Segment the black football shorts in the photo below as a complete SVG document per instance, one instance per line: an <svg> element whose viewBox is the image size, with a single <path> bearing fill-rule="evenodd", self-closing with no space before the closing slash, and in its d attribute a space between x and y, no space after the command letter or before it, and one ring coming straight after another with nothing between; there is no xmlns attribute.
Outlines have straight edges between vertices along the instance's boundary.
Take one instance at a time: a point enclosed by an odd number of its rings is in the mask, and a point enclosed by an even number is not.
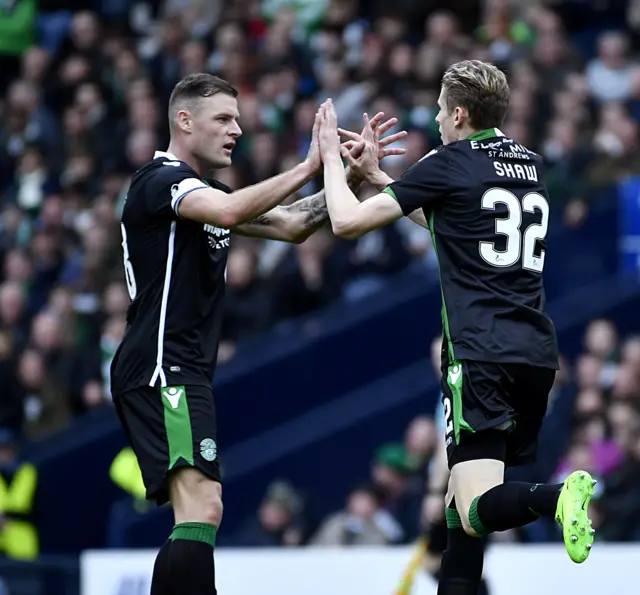
<svg viewBox="0 0 640 595"><path fill-rule="evenodd" d="M466 360L462 361L444 361L442 378L443 404L446 423L445 437L450 468L459 461L477 458L503 458L506 465L511 466L527 464L536 460L538 435L547 410L549 394L554 382L556 370L513 363L504 364ZM505 430L507 451L495 456L484 456L482 452L483 432L488 430ZM478 445L477 450L472 447L473 443ZM460 445L466 446L459 450Z"/></svg>
<svg viewBox="0 0 640 595"><path fill-rule="evenodd" d="M128 440L138 459L146 489L147 500L154 500L160 505L169 501L168 476L172 470L187 467L194 467L211 479L220 482L220 467L217 449L216 413L212 390L202 386L180 386L152 387L146 386L113 395L114 404Z"/></svg>

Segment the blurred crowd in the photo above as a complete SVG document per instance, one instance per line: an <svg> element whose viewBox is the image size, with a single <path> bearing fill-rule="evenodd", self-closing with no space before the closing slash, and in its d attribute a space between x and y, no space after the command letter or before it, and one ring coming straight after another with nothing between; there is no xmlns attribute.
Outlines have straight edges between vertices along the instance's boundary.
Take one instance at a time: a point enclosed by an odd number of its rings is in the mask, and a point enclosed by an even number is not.
<svg viewBox="0 0 640 595"><path fill-rule="evenodd" d="M620 338L618 331L612 323L606 320L595 320L587 329L584 342L585 351L575 364L575 379L576 391L573 403L573 422L566 454L559 462L554 475L559 478L579 468L589 470L599 481L599 497L595 508L594 525L603 539L621 541L640 539L640 431L640 335Z"/></svg>
<svg viewBox="0 0 640 595"><path fill-rule="evenodd" d="M598 480L596 496L590 510L598 539L605 541L640 541L640 363L640 335L621 338L610 320L591 321L584 334L584 351L572 366L562 358L541 436L538 460L534 465L513 469L515 480L561 483L575 469L586 469ZM372 455L370 468L354 472L354 478L363 478L346 497L344 507L317 524L309 514L311 500L287 481L276 481L269 486L256 516L248 519L245 526L234 538L234 544L246 546L339 546L380 545L411 542L443 516L443 498L428 499L429 474L436 454L437 441L442 439L436 416L417 416L411 421L398 442L382 444ZM532 526L495 535L491 538L503 541L561 541L561 529L549 520L542 519ZM434 339L433 366L439 374L441 337Z"/></svg>
<svg viewBox="0 0 640 595"><path fill-rule="evenodd" d="M425 472L436 450L436 443L441 437L431 416L418 416L410 422L401 440L382 444L372 455L370 469L354 470L355 483L352 490L346 495L344 507L319 522L308 512L314 496L307 498L303 492L285 480L275 480L267 489L257 515L249 517L239 532L229 540L226 544L249 547L270 546L369 546L412 542L428 524L428 518L422 519L426 482ZM444 504L440 511L444 516Z"/></svg>
<svg viewBox="0 0 640 595"><path fill-rule="evenodd" d="M55 431L73 416L109 402L109 365L124 331L128 297L123 276L118 219L130 175L169 142L165 108L173 85L186 74L202 71L217 73L238 87L243 135L235 150L233 167L219 172L220 180L235 189L255 183L292 166L306 155L316 106L326 97L333 97L342 127L360 130L364 111L399 117L398 128L409 130L404 157L387 158L383 166L394 178L440 142L435 119L440 75L449 64L468 57L494 61L507 71L514 91L503 132L546 157L550 196L568 226L579 226L585 218L595 189L639 170L640 68L633 58L640 46L640 1L460 0L398 0L392 3L351 0L122 0L75 2L16 0L0 8L0 182L0 427L32 437ZM388 277L412 265L434 275L428 233L404 219L355 242L338 241L325 229L301 245L234 239L228 263L228 297L220 364L234 357L236 344L287 320L315 311L340 299L356 299L383 286ZM604 535L627 535L636 526L617 512L639 478L640 434L635 406L640 340L631 338L620 346L615 329L599 321L587 333L586 352L576 366L575 432L567 455L555 472L559 475L576 466L593 467L605 484L601 505ZM421 417L410 425L404 444L386 445L377 453L371 479L349 495L346 506L307 539L324 544L340 539L395 543L414 534L424 480L421 472L435 445L433 422ZM300 505L285 484L276 484L267 503L291 500L287 508L262 507L259 523L281 525ZM354 518L378 518L367 537L346 537ZM298 196L318 191L318 183L311 182ZM282 540L306 533L297 526ZM624 512L636 515L637 503Z"/></svg>
<svg viewBox="0 0 640 595"><path fill-rule="evenodd" d="M386 159L385 167L394 178L440 141L434 120L440 75L449 63L465 58L491 59L507 70L514 89L504 132L544 154L550 166L549 185L554 203L566 203L566 224L578 226L587 214L591 189L640 169L637 120L640 116L640 70L632 59L640 20L638 2L609 3L603 14L581 2L581 18L570 17L570 1L550 8L539 2L521 3L506 0L427 2L405 0L395 7L353 0L187 1L94 3L95 12L67 3L43 2L37 12L31 0L17 0L13 9L0 11L0 112L0 271L0 369L8 397L0 412L0 425L26 429L28 436L53 431L73 415L103 403L109 399L108 370L111 357L123 333L127 296L123 281L117 220L131 173L167 144L166 106L172 86L187 73L210 70L239 87L243 134L236 150L233 167L220 172L220 180L235 188L254 183L291 166L306 155L316 105L327 96L333 97L343 127L360 128L364 110L399 117L399 127L407 129L406 156ZM220 356L221 364L233 357L236 343L266 330L278 322L305 314L343 298L355 298L379 288L387 277L411 265L433 270L428 234L406 220L354 242L338 241L325 229L300 246L237 239L228 262L229 299ZM313 181L298 194L305 195L319 189Z"/></svg>

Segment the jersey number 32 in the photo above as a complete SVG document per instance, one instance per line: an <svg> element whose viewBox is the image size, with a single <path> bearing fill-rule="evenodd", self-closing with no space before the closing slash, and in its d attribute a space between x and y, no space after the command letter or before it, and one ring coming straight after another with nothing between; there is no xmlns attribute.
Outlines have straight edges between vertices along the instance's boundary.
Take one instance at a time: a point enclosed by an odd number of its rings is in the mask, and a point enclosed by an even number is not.
<svg viewBox="0 0 640 595"><path fill-rule="evenodd" d="M505 189L496 187L485 192L482 198L482 208L486 210L495 210L498 204L506 205L508 214L507 218L498 218L495 222L495 228L496 234L506 236L506 250L496 250L494 243L483 241L478 244L481 257L489 264L496 267L510 267L521 261L522 268L539 272L543 271L545 256L545 251L541 249L539 255L535 255L536 241L545 239L547 234L549 215L549 206L545 197L539 193L533 192L526 194L521 200L513 193ZM534 213L540 211L541 217L540 223L532 223L525 230L521 229L523 212Z"/></svg>

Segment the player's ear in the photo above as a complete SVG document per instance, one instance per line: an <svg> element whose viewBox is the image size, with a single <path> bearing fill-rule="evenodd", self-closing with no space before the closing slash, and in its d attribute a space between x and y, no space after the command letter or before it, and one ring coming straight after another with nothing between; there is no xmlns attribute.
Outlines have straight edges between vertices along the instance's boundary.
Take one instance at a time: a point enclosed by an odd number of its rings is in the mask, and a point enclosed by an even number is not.
<svg viewBox="0 0 640 595"><path fill-rule="evenodd" d="M192 130L193 122L190 114L185 110L179 110L176 117L177 121L177 125L182 131L187 132L191 132Z"/></svg>
<svg viewBox="0 0 640 595"><path fill-rule="evenodd" d="M465 108L457 106L454 111L454 126L457 128L462 126L468 119L468 112Z"/></svg>

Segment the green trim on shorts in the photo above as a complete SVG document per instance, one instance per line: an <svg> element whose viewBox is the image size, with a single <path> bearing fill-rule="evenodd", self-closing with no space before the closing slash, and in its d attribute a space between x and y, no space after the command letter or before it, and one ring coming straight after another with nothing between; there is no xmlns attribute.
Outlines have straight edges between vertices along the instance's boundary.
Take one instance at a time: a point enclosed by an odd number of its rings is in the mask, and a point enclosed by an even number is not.
<svg viewBox="0 0 640 595"><path fill-rule="evenodd" d="M464 375L462 362L455 360L450 363L447 372L447 383L452 394L453 398L452 410L454 429L454 436L456 444L460 444L460 431L464 430L475 434L475 431L463 417L463 402L462 398L463 384L463 375Z"/></svg>
<svg viewBox="0 0 640 595"><path fill-rule="evenodd" d="M175 466L180 458L194 466L193 441L190 414L185 386L171 386L169 387L161 387L160 391L164 410L164 418L166 434L169 450L169 471Z"/></svg>

